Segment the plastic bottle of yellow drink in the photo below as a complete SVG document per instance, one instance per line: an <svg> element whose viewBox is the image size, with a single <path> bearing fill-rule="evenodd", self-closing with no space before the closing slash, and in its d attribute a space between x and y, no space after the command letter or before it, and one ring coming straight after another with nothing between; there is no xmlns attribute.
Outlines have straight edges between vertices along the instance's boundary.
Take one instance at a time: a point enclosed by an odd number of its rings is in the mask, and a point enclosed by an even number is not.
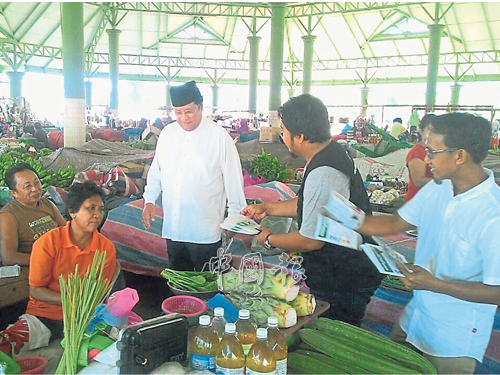
<svg viewBox="0 0 500 375"><path fill-rule="evenodd" d="M193 371L208 371L215 372L216 368L216 352L218 347L219 341L217 334L210 326L210 316L206 315L199 316L199 326L194 333L189 343L190 353L190 366Z"/></svg>
<svg viewBox="0 0 500 375"><path fill-rule="evenodd" d="M253 343L256 342L256 328L250 320L250 314L249 310L239 310L239 318L236 322L236 336L242 345L246 357Z"/></svg>
<svg viewBox="0 0 500 375"><path fill-rule="evenodd" d="M267 340L267 330L264 328L257 328L257 341L252 346L246 359L246 375L272 374L274 375L276 370L276 361L272 349L271 349Z"/></svg>
<svg viewBox="0 0 500 375"><path fill-rule="evenodd" d="M225 330L226 321L224 317L224 308L220 307L216 307L214 310L214 317L212 320L211 326L214 331L218 334L219 340L221 340L224 334Z"/></svg>
<svg viewBox="0 0 500 375"><path fill-rule="evenodd" d="M225 333L219 345L216 355L216 374L221 375L243 375L245 372L245 358L242 346L236 336L236 328L234 323L226 323L225 328Z"/></svg>
<svg viewBox="0 0 500 375"><path fill-rule="evenodd" d="M287 359L288 349L285 338L283 334L278 327L278 319L275 317L268 317L268 328L267 326L268 342L270 347L273 351L274 356L276 361L276 375L287 375Z"/></svg>

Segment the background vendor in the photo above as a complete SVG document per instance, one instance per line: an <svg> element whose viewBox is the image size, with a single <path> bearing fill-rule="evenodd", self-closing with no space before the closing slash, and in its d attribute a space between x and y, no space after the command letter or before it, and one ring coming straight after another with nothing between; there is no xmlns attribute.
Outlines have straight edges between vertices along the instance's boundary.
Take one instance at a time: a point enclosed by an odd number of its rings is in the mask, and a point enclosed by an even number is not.
<svg viewBox="0 0 500 375"><path fill-rule="evenodd" d="M191 81L181 86L171 87L170 93L176 121L162 130L157 144L155 156L148 174L144 195L145 205L143 213L144 227L149 228L155 216L154 202L162 195L163 217L162 237L166 238L169 267L178 270L201 271L210 258L217 256L217 250L221 244L221 230L220 225L224 220L225 208L227 202L229 216L239 214L246 203L243 187L243 177L239 155L232 139L226 130L203 116L203 98L195 82Z"/></svg>
<svg viewBox="0 0 500 375"><path fill-rule="evenodd" d="M30 262L30 255L33 242L39 238L45 233L59 226L64 226L66 222L54 204L47 199L42 197L42 185L34 169L28 163L19 163L10 168L6 173L4 179L11 192L13 200L6 204L0 212L0 264L7 265L19 264L26 267Z"/></svg>
<svg viewBox="0 0 500 375"><path fill-rule="evenodd" d="M45 234L33 244L29 277L30 291L30 298L26 312L14 325L0 333L0 350L10 354L12 349L17 354L25 343L29 342L29 351L45 345L51 340L62 337L63 327L63 315L61 303L61 289L59 281L59 275L66 276L75 271L75 265L79 264L79 274L83 275L92 264L96 250L105 251L106 256L103 274L103 278L112 281L114 277L117 265L116 260L116 251L113 243L96 230L103 218L103 200L105 196L104 191L92 181L71 185L67 198L67 206L71 219L65 226L59 227ZM36 335L30 338L30 334L36 327Z"/></svg>

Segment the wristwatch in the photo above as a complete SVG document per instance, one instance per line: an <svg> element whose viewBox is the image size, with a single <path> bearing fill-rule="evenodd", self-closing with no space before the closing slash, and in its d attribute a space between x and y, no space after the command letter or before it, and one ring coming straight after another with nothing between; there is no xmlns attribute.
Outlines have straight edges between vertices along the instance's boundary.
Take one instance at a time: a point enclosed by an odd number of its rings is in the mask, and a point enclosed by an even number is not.
<svg viewBox="0 0 500 375"><path fill-rule="evenodd" d="M271 245L269 239L269 238L272 234L273 233L269 233L265 238L264 244L264 248L268 250L272 250L275 249L275 246Z"/></svg>

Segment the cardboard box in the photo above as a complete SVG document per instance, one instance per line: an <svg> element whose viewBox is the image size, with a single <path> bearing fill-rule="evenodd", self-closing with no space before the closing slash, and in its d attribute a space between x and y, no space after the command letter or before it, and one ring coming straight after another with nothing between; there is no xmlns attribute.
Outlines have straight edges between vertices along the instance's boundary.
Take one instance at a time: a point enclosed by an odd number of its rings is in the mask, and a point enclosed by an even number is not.
<svg viewBox="0 0 500 375"><path fill-rule="evenodd" d="M259 140L260 143L271 143L275 142L276 136L276 132L275 128L262 126L260 129L260 133Z"/></svg>

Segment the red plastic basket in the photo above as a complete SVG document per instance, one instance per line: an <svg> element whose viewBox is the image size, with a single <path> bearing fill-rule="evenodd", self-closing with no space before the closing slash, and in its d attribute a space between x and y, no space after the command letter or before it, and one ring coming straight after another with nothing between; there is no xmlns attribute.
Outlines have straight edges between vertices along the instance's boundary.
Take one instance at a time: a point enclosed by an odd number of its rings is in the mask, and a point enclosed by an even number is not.
<svg viewBox="0 0 500 375"><path fill-rule="evenodd" d="M207 307L206 303L202 300L196 297L190 296L173 296L164 300L162 304L162 311L168 314L173 313L179 313L187 317L193 317L198 316L202 314L206 311Z"/></svg>
<svg viewBox="0 0 500 375"><path fill-rule="evenodd" d="M31 356L29 357L18 358L14 359L21 368L21 374L43 374L43 371L49 362L44 357L36 356Z"/></svg>

